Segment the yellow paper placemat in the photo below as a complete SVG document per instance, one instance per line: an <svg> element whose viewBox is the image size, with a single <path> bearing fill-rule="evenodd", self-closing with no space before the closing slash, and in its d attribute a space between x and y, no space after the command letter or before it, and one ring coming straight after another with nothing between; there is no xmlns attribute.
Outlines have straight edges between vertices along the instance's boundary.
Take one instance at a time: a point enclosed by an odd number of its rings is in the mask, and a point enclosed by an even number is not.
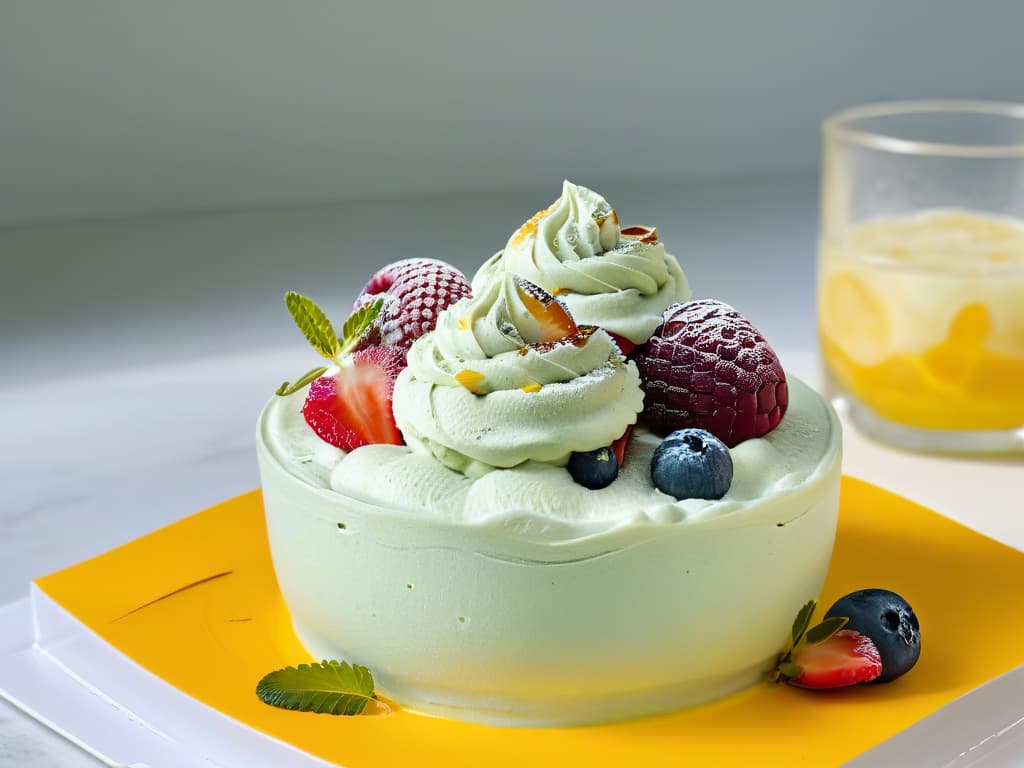
<svg viewBox="0 0 1024 768"><path fill-rule="evenodd" d="M844 478L835 554L821 601L824 608L843 594L864 587L885 587L900 593L914 605L922 627L922 656L915 670L893 683L818 694L767 682L717 702L668 715L601 726L549 729L510 729L467 724L397 711L388 716L339 717L283 711L264 704L254 695L255 684L267 671L311 660L295 637L272 571L258 490L225 502L98 557L38 580L38 587L128 657L186 693L241 722L347 768L390 766L444 766L689 765L836 765L859 754L983 682L1024 663L1024 612L1017 609L1024 573L1024 554L973 532L907 500L860 481Z"/></svg>

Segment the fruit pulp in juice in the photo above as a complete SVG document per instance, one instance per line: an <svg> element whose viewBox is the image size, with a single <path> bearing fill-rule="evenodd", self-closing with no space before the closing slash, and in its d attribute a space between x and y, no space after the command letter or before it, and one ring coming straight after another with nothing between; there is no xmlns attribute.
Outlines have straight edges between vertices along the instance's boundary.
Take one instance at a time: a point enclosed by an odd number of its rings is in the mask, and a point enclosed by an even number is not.
<svg viewBox="0 0 1024 768"><path fill-rule="evenodd" d="M1003 430L1024 426L1024 222L958 210L933 210L901 218L871 220L853 227L841 241L822 241L818 277L818 327L823 359L833 383L884 419L912 427L948 430Z"/></svg>

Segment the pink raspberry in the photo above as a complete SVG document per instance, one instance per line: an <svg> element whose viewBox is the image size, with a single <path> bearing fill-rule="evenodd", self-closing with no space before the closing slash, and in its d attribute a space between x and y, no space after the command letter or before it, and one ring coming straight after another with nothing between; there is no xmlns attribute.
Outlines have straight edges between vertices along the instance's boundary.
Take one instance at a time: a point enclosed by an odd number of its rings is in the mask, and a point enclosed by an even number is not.
<svg viewBox="0 0 1024 768"><path fill-rule="evenodd" d="M762 436L778 425L788 405L788 390L785 374L776 354L756 328L731 306L714 300L700 300L670 306L664 313L662 324L636 358L645 392L644 418L653 428L669 431L686 427L705 428L731 448L749 438Z"/></svg>
<svg viewBox="0 0 1024 768"><path fill-rule="evenodd" d="M384 305L375 325L360 344L360 349L377 344L407 350L416 339L435 328L440 312L460 299L471 295L471 288L464 275L456 268L440 260L421 258L414 258L395 262L378 271L364 287L355 303L356 309L379 297L384 299Z"/></svg>

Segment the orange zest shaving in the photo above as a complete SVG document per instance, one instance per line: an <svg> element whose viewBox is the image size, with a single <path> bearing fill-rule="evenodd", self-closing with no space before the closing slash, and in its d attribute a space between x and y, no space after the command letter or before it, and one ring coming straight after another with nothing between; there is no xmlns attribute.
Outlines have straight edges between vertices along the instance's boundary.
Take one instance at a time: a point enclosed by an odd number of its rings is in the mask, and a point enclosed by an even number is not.
<svg viewBox="0 0 1024 768"><path fill-rule="evenodd" d="M486 377L481 373L470 369L464 369L456 373L454 377L456 381L472 393L479 395L487 394L487 390L481 386L482 383Z"/></svg>
<svg viewBox="0 0 1024 768"><path fill-rule="evenodd" d="M541 220L550 213L550 207L537 212L517 230L512 239L512 244L518 246L528 237L535 235Z"/></svg>

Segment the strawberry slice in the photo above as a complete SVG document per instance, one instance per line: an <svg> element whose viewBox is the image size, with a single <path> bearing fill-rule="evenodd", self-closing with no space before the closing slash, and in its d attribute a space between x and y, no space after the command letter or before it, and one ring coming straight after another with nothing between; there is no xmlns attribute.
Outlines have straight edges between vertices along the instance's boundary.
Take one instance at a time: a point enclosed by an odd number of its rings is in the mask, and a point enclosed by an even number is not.
<svg viewBox="0 0 1024 768"><path fill-rule="evenodd" d="M625 337L611 331L607 331L617 345L622 355L627 357L636 348L636 344Z"/></svg>
<svg viewBox="0 0 1024 768"><path fill-rule="evenodd" d="M577 334L578 328L567 308L551 294L539 286L521 277L516 277L517 292L524 305L539 325L539 338L525 340L529 343L547 343L560 341Z"/></svg>
<svg viewBox="0 0 1024 768"><path fill-rule="evenodd" d="M869 638L855 631L843 629L821 643L801 646L794 654L791 662L800 670L786 681L791 684L808 689L832 689L872 681L882 673L882 662L877 648Z"/></svg>
<svg viewBox="0 0 1024 768"><path fill-rule="evenodd" d="M624 464L625 451L634 425L628 425L624 434L612 443L611 449L617 459L620 471Z"/></svg>
<svg viewBox="0 0 1024 768"><path fill-rule="evenodd" d="M407 363L403 350L391 347L374 346L356 351L352 356L351 365L343 367L335 375L323 376L312 382L302 410L306 422L321 439L347 452L366 444L402 444L401 434L396 425L392 409L392 398L395 379Z"/></svg>

